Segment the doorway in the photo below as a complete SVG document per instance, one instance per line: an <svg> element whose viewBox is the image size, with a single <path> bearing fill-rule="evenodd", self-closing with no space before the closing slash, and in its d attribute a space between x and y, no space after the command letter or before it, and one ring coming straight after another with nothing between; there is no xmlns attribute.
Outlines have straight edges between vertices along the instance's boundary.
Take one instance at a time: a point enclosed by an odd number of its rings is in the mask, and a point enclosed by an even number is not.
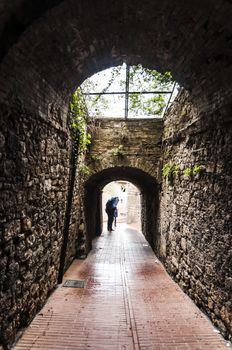
<svg viewBox="0 0 232 350"><path fill-rule="evenodd" d="M157 254L159 250L160 238L158 227L159 207L159 187L156 179L151 176L140 169L128 167L116 167L103 170L91 176L85 184L85 197L84 207L86 231L86 252L88 253L92 247L92 240L96 237L101 235L106 226L104 226L104 215L106 199L103 199L103 191L106 186L112 182L116 182L121 185L125 185L127 183L133 184L137 189L138 197L140 201L140 229L148 242Z"/></svg>
<svg viewBox="0 0 232 350"><path fill-rule="evenodd" d="M117 207L118 214L116 219L114 225L115 226L119 224L127 224L135 228L141 232L141 191L135 185L130 182L123 180L116 180L118 181L113 181L109 183L103 188L102 193L102 212L103 230L105 230L107 221L107 215L105 211L105 207L107 200L112 197L117 196L119 200Z"/></svg>

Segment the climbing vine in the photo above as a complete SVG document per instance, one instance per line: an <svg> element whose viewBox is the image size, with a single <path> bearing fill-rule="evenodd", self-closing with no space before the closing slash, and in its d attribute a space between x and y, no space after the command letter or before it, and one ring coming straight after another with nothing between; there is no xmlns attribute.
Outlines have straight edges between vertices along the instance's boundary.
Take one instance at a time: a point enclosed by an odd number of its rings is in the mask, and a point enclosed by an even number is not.
<svg viewBox="0 0 232 350"><path fill-rule="evenodd" d="M72 94L70 104L71 137L78 145L79 152L83 152L87 150L88 147L91 143L91 136L87 129L87 121L88 113L84 99L80 88L78 88L75 93Z"/></svg>

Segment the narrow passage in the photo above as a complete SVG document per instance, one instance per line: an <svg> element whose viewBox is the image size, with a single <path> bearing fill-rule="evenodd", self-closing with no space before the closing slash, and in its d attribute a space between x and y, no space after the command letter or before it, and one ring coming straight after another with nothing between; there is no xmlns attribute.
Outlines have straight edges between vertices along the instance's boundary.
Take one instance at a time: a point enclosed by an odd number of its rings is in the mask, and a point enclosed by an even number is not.
<svg viewBox="0 0 232 350"><path fill-rule="evenodd" d="M85 288L71 288L60 285L51 296L45 306L39 313L15 346L13 350L32 349L55 349L81 349L108 350L113 349L190 350L208 349L213 350L228 349L222 337L215 330L211 323L169 277L140 232L124 224L120 224L114 232L105 232L94 243L94 248L86 260L76 260L65 274L65 279L86 281Z"/></svg>

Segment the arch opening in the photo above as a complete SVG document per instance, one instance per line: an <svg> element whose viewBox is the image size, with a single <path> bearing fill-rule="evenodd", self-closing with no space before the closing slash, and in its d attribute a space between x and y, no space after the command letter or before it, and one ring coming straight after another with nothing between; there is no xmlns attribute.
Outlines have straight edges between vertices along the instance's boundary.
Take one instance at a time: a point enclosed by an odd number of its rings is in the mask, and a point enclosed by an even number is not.
<svg viewBox="0 0 232 350"><path fill-rule="evenodd" d="M86 245L87 253L91 248L93 239L101 234L103 230L103 205L102 207L103 198L102 191L107 184L116 181L130 182L140 190L141 194L141 226L142 232L154 251L158 254L159 248L158 220L159 214L159 187L157 181L150 175L139 169L128 167L115 167L102 170L102 171L91 176L85 184L85 201L84 206L86 225L86 234L87 240Z"/></svg>
<svg viewBox="0 0 232 350"><path fill-rule="evenodd" d="M140 189L134 185L130 182L123 180L118 180L109 183L103 187L102 192L102 209L103 231L107 230L107 224L108 218L105 210L107 201L113 197L118 197L119 201L117 205L117 210L114 216L113 228L116 228L118 224L124 223L129 225L141 231L141 220L142 216L141 209L141 200L140 202L141 193Z"/></svg>

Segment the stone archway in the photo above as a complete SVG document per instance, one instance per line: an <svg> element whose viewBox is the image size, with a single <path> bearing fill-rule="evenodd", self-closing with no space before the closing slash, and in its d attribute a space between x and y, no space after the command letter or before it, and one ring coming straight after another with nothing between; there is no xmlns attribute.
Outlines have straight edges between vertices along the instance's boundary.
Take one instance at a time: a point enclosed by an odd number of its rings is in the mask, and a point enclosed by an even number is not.
<svg viewBox="0 0 232 350"><path fill-rule="evenodd" d="M95 174L88 179L85 184L85 214L87 238L87 251L91 250L91 240L102 233L102 190L105 185L116 180L123 180L131 182L141 190L141 205L142 231L147 240L157 254L158 254L159 250L158 218L159 216L159 186L156 179L147 173L138 168L126 167L113 167L101 171Z"/></svg>

